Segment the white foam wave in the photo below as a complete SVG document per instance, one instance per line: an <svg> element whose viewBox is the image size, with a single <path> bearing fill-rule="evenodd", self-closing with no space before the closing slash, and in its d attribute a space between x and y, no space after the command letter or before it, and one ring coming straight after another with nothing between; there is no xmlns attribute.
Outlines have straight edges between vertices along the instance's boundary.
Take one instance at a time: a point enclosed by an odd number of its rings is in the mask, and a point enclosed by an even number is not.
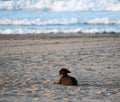
<svg viewBox="0 0 120 102"><path fill-rule="evenodd" d="M0 34L43 34L56 33L54 34L61 33L76 33L80 31L82 29L72 29L66 30L68 29L64 30L66 29L61 30L57 29L44 30L36 29L38 30L34 29L26 29L18 28L16 29L8 29L0 30Z"/></svg>
<svg viewBox="0 0 120 102"><path fill-rule="evenodd" d="M59 29L61 30L57 29L45 30L40 30L36 29L38 30L34 29L32 30L28 29L24 29L24 31L22 28L18 28L16 29L8 29L0 30L0 34L47 34L52 33L56 34L60 33L63 34L61 33L66 34L76 33L85 34L92 34L101 33L99 34L109 33L107 34L111 33L116 34L114 33L119 34L120 32L120 30L115 30L109 29L105 31L104 30L94 29L83 29L79 28L73 29Z"/></svg>
<svg viewBox="0 0 120 102"><path fill-rule="evenodd" d="M9 9L7 10L16 9L38 9L45 10L60 11L120 11L120 1L118 0L11 0L3 1L4 0L0 1L0 9Z"/></svg>
<svg viewBox="0 0 120 102"><path fill-rule="evenodd" d="M60 20L58 19L45 19L43 20L38 18L36 19L31 20L27 19L18 20L4 19L0 19L0 25L63 25L72 24L76 24L77 23L77 19L75 18L68 19L62 18Z"/></svg>
<svg viewBox="0 0 120 102"><path fill-rule="evenodd" d="M81 21L80 19L76 18L71 18L67 19L63 18L59 19L41 19L38 18L34 19L30 19L32 20L26 19L18 20L4 19L0 19L0 25L18 25L22 26L20 25L26 26L30 26L34 25L39 26L50 25L54 25L52 26L57 25L68 25L83 24L97 24L108 25L112 24L116 25L120 25L120 21L118 20L111 20L107 18L95 18L87 20Z"/></svg>

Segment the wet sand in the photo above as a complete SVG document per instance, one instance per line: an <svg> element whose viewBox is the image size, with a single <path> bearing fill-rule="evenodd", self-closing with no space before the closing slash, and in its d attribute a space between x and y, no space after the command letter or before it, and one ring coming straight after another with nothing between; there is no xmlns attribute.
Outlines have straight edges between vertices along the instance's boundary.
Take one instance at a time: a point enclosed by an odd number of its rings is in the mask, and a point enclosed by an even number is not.
<svg viewBox="0 0 120 102"><path fill-rule="evenodd" d="M0 35L0 102L120 102L120 36L116 35L112 35L104 36L106 35L98 36L83 36L75 35L77 36L45 35L4 35ZM58 73L61 68L66 68L70 70L72 76L76 77L80 85L76 87L74 86L54 85L53 82L59 79Z"/></svg>

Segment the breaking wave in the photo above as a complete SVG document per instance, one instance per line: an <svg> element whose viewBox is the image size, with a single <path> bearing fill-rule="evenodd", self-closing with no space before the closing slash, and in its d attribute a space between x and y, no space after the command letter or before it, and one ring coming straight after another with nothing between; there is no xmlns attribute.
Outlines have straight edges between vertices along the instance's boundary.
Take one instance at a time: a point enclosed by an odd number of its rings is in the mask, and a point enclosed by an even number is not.
<svg viewBox="0 0 120 102"><path fill-rule="evenodd" d="M99 25L97 24L104 25L112 25L110 24L115 25L120 25L120 21L118 20L110 20L107 18L96 18L83 21L80 20L76 18L67 19L63 18L59 19L45 19L43 20L38 18L36 19L30 19L32 20L26 19L18 20L4 19L0 19L0 25L15 25L22 26L20 25L25 26L31 26L33 25L38 26L53 25L73 25L88 24L94 24Z"/></svg>
<svg viewBox="0 0 120 102"><path fill-rule="evenodd" d="M56 11L120 11L120 0L0 0L0 9L3 10L11 10L28 9L37 9L41 10Z"/></svg>
<svg viewBox="0 0 120 102"><path fill-rule="evenodd" d="M60 33L61 34L71 34L72 32L72 34L76 33L83 34L119 34L120 32L120 30L116 30L110 29L106 30L92 29L83 29L79 28L73 29L53 29L47 30L33 29L34 30L30 29L32 30L28 29L17 28L15 29L8 29L0 30L0 34L50 34L48 33L56 34Z"/></svg>

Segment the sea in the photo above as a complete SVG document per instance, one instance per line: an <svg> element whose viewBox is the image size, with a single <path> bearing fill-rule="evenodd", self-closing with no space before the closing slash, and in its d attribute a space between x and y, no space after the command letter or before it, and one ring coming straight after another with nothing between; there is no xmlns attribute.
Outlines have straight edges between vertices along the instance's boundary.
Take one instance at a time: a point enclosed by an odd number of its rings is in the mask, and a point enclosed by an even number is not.
<svg viewBox="0 0 120 102"><path fill-rule="evenodd" d="M47 34L51 33L58 34L70 34L68 33L77 34L104 34L120 34L120 0L0 0L0 34Z"/></svg>

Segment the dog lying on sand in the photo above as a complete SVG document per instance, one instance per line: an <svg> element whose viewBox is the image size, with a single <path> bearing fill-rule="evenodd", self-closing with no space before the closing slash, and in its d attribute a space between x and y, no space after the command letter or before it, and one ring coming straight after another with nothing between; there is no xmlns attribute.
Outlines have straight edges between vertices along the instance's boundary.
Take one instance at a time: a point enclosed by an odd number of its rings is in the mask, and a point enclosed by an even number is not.
<svg viewBox="0 0 120 102"><path fill-rule="evenodd" d="M72 73L70 71L64 68L59 71L60 78L59 82L58 82L54 84L59 84L71 86L77 86L78 84L78 80L77 82L76 78L73 77L68 75L68 73Z"/></svg>

